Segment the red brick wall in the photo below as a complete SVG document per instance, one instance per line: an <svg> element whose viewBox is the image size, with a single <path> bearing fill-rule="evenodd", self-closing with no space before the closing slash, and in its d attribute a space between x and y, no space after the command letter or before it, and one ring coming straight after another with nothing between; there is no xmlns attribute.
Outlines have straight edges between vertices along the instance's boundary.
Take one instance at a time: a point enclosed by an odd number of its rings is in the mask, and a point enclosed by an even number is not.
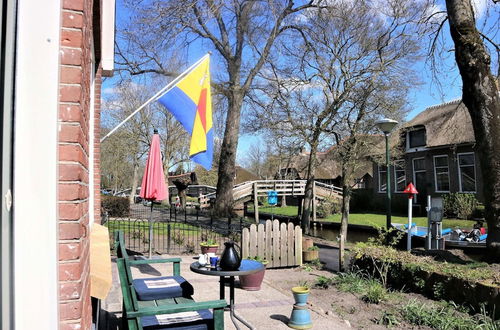
<svg viewBox="0 0 500 330"><path fill-rule="evenodd" d="M91 329L91 313L89 271L89 211L89 198L92 193L98 197L98 180L96 193L92 180L89 176L89 168L93 165L96 171L94 178L99 178L99 126L101 74L99 69L96 75L95 86L95 131L90 133L91 79L91 62L92 58L91 49L93 28L92 11L92 0L63 0L63 7L61 13L62 24L60 46L60 63L59 154L59 239L59 303L60 329ZM96 162L89 165L89 134L96 134L95 143ZM95 203L97 213L100 203L98 198ZM94 219L99 220L99 212Z"/></svg>

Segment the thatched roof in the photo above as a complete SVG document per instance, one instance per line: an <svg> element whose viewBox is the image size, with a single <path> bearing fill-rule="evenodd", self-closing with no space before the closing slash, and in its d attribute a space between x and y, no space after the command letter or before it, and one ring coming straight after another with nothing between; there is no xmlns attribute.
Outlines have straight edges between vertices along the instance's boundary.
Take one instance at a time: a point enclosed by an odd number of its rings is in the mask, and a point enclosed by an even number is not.
<svg viewBox="0 0 500 330"><path fill-rule="evenodd" d="M236 173L235 184L238 184L249 181L253 181L260 180L258 176L244 168L240 166L236 166Z"/></svg>
<svg viewBox="0 0 500 330"><path fill-rule="evenodd" d="M359 157L356 163L354 174L354 178L361 178L367 173L372 176L372 163L369 158L373 154L380 153L379 148L384 145L380 143L384 138L380 135L364 135L357 138L362 139L362 143L364 152ZM338 157L338 146L336 145L323 152L316 153L318 164L315 170L315 179L335 179L342 176L341 167ZM294 156L289 167L296 169L301 179L305 179L307 176L307 169L310 153L304 153Z"/></svg>
<svg viewBox="0 0 500 330"><path fill-rule="evenodd" d="M413 127L424 126L426 130L426 147L434 147L475 142L474 134L471 119L468 111L464 104L458 99L453 101L430 107L421 112L413 119L405 124L401 129L402 133Z"/></svg>

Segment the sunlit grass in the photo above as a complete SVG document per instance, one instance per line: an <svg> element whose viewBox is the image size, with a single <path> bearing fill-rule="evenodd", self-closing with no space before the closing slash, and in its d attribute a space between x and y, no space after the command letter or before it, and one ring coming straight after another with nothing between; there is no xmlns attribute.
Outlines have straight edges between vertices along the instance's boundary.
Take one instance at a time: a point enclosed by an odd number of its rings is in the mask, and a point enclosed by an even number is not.
<svg viewBox="0 0 500 330"><path fill-rule="evenodd" d="M364 225L375 227L385 227L386 223L386 215L379 213L350 213L349 220L349 224ZM296 216L298 211L297 206L287 206L285 207L263 207L259 208L259 212L271 213L288 216ZM472 228L476 221L455 219L443 219L443 228ZM419 226L427 226L427 217L413 217L412 222ZM392 215L392 223L407 223L408 219L407 216L396 215ZM336 215L331 215L324 219L320 219L318 220L341 223L341 214L334 214Z"/></svg>

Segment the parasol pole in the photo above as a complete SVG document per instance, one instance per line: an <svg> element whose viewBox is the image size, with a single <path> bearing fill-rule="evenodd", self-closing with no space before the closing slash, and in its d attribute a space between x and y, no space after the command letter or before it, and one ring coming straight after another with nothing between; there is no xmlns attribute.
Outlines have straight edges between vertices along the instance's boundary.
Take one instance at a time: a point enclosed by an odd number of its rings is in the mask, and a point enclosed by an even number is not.
<svg viewBox="0 0 500 330"><path fill-rule="evenodd" d="M149 259L153 258L152 257L152 243L153 233L152 229L153 215L153 200L151 200L150 218L149 221Z"/></svg>

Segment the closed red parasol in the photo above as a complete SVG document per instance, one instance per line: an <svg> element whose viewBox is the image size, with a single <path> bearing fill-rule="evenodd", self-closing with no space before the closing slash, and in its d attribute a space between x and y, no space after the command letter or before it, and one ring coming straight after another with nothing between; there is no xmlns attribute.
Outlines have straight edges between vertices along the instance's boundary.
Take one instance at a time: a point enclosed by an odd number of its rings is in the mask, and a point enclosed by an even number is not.
<svg viewBox="0 0 500 330"><path fill-rule="evenodd" d="M160 139L156 129L155 131L152 140L141 186L140 197L144 199L152 201L157 200L163 200L168 198L168 191L166 187L160 148Z"/></svg>
<svg viewBox="0 0 500 330"><path fill-rule="evenodd" d="M152 250L152 239L153 233L152 229L153 201L158 200L163 200L168 198L168 189L166 188L160 146L160 139L157 131L155 128L150 148L141 186L140 197L147 200L151 201L151 211L149 223L149 258L151 258Z"/></svg>

